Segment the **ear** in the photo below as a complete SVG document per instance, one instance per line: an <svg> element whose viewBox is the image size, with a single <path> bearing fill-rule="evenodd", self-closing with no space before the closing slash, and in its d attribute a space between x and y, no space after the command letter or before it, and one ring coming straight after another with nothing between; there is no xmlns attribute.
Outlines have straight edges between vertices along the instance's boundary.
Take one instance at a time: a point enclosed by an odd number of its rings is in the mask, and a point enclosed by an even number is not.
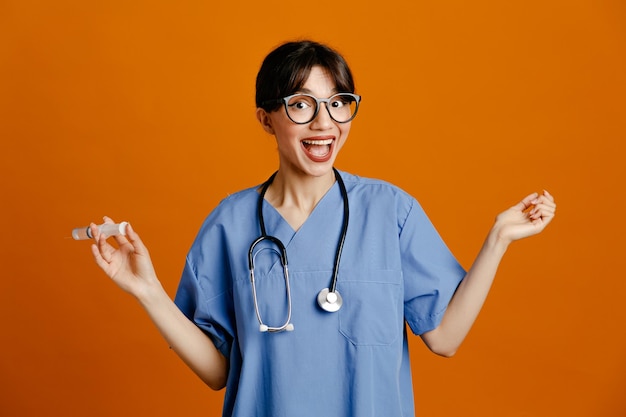
<svg viewBox="0 0 626 417"><path fill-rule="evenodd" d="M256 113L257 118L264 130L268 133L272 135L274 135L274 130L272 125L272 121L268 112L261 108L257 108Z"/></svg>

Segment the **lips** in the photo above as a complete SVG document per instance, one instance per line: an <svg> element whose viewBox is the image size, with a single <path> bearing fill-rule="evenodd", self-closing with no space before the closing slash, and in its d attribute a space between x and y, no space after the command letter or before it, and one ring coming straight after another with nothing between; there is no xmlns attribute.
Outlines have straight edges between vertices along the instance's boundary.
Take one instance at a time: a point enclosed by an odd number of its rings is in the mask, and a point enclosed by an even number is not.
<svg viewBox="0 0 626 417"><path fill-rule="evenodd" d="M316 162L326 162L331 158L332 154L332 149L334 142L334 138L316 138L314 139L306 139L301 141L303 147L308 157L312 160Z"/></svg>

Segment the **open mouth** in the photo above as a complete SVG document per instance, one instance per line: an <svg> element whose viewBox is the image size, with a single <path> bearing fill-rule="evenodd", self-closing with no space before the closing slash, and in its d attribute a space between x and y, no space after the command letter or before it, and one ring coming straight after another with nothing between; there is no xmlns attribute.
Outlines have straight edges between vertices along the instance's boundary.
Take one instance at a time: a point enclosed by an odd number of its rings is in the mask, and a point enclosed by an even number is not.
<svg viewBox="0 0 626 417"><path fill-rule="evenodd" d="M326 139L315 139L317 140L310 139L302 140L302 144L308 156L313 160L319 162L323 162L329 159L332 153L332 146L335 139L330 138Z"/></svg>

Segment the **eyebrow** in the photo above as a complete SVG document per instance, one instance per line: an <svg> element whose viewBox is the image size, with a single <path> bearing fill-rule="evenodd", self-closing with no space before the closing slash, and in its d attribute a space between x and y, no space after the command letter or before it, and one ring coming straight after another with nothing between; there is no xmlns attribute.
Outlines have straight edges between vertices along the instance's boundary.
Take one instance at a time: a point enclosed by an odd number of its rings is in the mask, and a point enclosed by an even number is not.
<svg viewBox="0 0 626 417"><path fill-rule="evenodd" d="M297 91L299 93L303 93L307 94L314 95L310 89L304 88L302 88ZM335 86L332 90L331 88L331 95L335 94L339 92L337 88Z"/></svg>

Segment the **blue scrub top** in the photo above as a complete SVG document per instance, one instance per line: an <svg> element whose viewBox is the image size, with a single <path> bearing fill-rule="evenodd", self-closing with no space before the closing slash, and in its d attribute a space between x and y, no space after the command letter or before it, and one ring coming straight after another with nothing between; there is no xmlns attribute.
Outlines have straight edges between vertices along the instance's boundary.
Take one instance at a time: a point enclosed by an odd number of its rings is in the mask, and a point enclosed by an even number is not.
<svg viewBox="0 0 626 417"><path fill-rule="evenodd" d="M414 416L414 404L405 321L414 334L421 334L437 327L455 290L466 273L448 249L415 199L400 189L386 182L363 178L341 172L347 189L350 207L349 224L339 270L337 289L343 296L344 306L335 314L321 310L316 303L317 292L331 284L336 249L343 221L343 202L337 183L329 190L297 233L268 202L264 202L263 211L267 233L280 239L287 248L292 299L293 332L261 333L254 309L247 257L250 245L260 234L257 212L258 186L229 196L208 216L189 252L175 301L179 308L207 334L228 360L230 365L223 411L224 416L250 417L366 416ZM275 250L262 250L256 257L255 272L259 309L264 322L270 326L281 326L287 318L287 301L282 267Z"/></svg>

